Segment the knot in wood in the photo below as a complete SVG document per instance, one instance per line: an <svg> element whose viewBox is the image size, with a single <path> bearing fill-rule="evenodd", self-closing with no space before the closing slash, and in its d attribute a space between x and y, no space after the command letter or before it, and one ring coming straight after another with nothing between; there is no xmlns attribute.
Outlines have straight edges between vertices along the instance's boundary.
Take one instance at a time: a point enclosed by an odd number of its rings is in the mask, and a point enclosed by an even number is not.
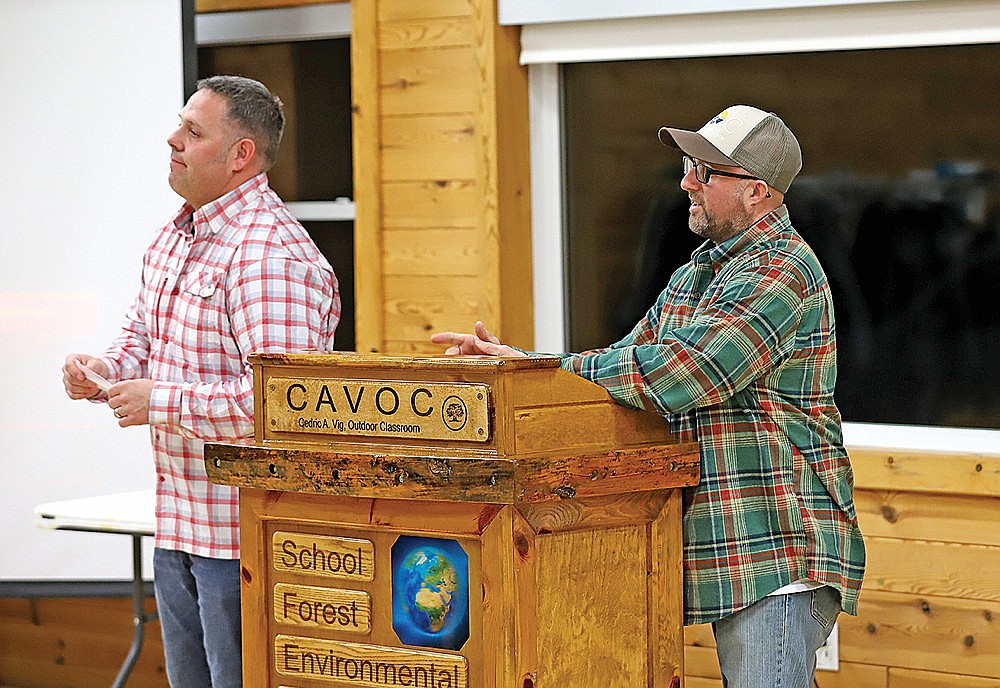
<svg viewBox="0 0 1000 688"><path fill-rule="evenodd" d="M562 498L571 499L575 497L576 491L574 487L570 485L563 485L554 489L553 493Z"/></svg>
<svg viewBox="0 0 1000 688"><path fill-rule="evenodd" d="M529 548L529 544L527 539L524 535L519 533L514 537L514 543L517 554L523 559L527 555Z"/></svg>
<svg viewBox="0 0 1000 688"><path fill-rule="evenodd" d="M898 513L896 509L887 505L881 506L881 512L883 517L887 522L891 523L895 523L898 518Z"/></svg>

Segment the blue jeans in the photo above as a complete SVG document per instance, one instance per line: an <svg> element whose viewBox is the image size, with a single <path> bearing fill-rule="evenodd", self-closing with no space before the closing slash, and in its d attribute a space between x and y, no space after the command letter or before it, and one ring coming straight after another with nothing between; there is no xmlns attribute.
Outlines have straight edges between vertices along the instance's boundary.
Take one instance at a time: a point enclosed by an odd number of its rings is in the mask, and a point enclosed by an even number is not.
<svg viewBox="0 0 1000 688"><path fill-rule="evenodd" d="M240 688L242 684L240 585L240 560L213 559L195 556L183 552L155 548L153 560L155 593L163 640L168 681L173 688Z"/></svg>
<svg viewBox="0 0 1000 688"><path fill-rule="evenodd" d="M816 651L828 637L841 610L839 593L831 587L825 586L810 591L766 597L746 608L713 623L724 687L733 688L809 688L813 686L816 667Z"/></svg>

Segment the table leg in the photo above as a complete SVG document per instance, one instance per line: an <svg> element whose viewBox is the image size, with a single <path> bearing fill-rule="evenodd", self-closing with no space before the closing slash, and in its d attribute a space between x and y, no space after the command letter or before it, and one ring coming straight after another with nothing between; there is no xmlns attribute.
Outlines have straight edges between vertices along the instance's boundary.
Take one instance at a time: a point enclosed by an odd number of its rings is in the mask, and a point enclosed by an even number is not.
<svg viewBox="0 0 1000 688"><path fill-rule="evenodd" d="M147 615L144 610L144 585L142 577L142 566L141 535L132 535L133 543L133 586L132 591L133 613L133 642L128 654L111 688L124 688L141 651L144 640L146 623L157 618L157 613Z"/></svg>

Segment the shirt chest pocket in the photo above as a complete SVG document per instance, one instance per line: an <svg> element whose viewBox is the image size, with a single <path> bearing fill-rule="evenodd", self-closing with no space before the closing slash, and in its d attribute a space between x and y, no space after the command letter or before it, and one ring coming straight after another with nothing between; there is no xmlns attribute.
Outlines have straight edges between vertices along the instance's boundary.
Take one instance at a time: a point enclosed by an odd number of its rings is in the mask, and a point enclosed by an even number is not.
<svg viewBox="0 0 1000 688"><path fill-rule="evenodd" d="M216 269L205 269L185 273L179 280L174 308L170 316L183 341L200 349L218 349L220 335L228 329L228 320L226 313L225 271Z"/></svg>
<svg viewBox="0 0 1000 688"><path fill-rule="evenodd" d="M179 286L179 292L189 298L211 299L216 293L222 289L225 274L223 270L214 269L210 270L204 270L188 273L182 276Z"/></svg>

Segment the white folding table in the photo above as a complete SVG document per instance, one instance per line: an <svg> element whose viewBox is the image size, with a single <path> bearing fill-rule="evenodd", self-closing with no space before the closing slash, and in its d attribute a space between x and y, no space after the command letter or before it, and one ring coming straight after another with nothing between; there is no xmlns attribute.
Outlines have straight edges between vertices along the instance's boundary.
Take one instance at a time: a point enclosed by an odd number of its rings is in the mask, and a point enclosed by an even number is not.
<svg viewBox="0 0 1000 688"><path fill-rule="evenodd" d="M155 497L153 489L53 502L37 505L34 510L38 526L50 529L122 534L132 537L133 557L132 600L133 604L133 641L129 652L111 688L124 688L141 651L145 634L145 624L157 618L156 613L146 614L144 610L144 584L142 576L142 560L141 537L155 535Z"/></svg>

